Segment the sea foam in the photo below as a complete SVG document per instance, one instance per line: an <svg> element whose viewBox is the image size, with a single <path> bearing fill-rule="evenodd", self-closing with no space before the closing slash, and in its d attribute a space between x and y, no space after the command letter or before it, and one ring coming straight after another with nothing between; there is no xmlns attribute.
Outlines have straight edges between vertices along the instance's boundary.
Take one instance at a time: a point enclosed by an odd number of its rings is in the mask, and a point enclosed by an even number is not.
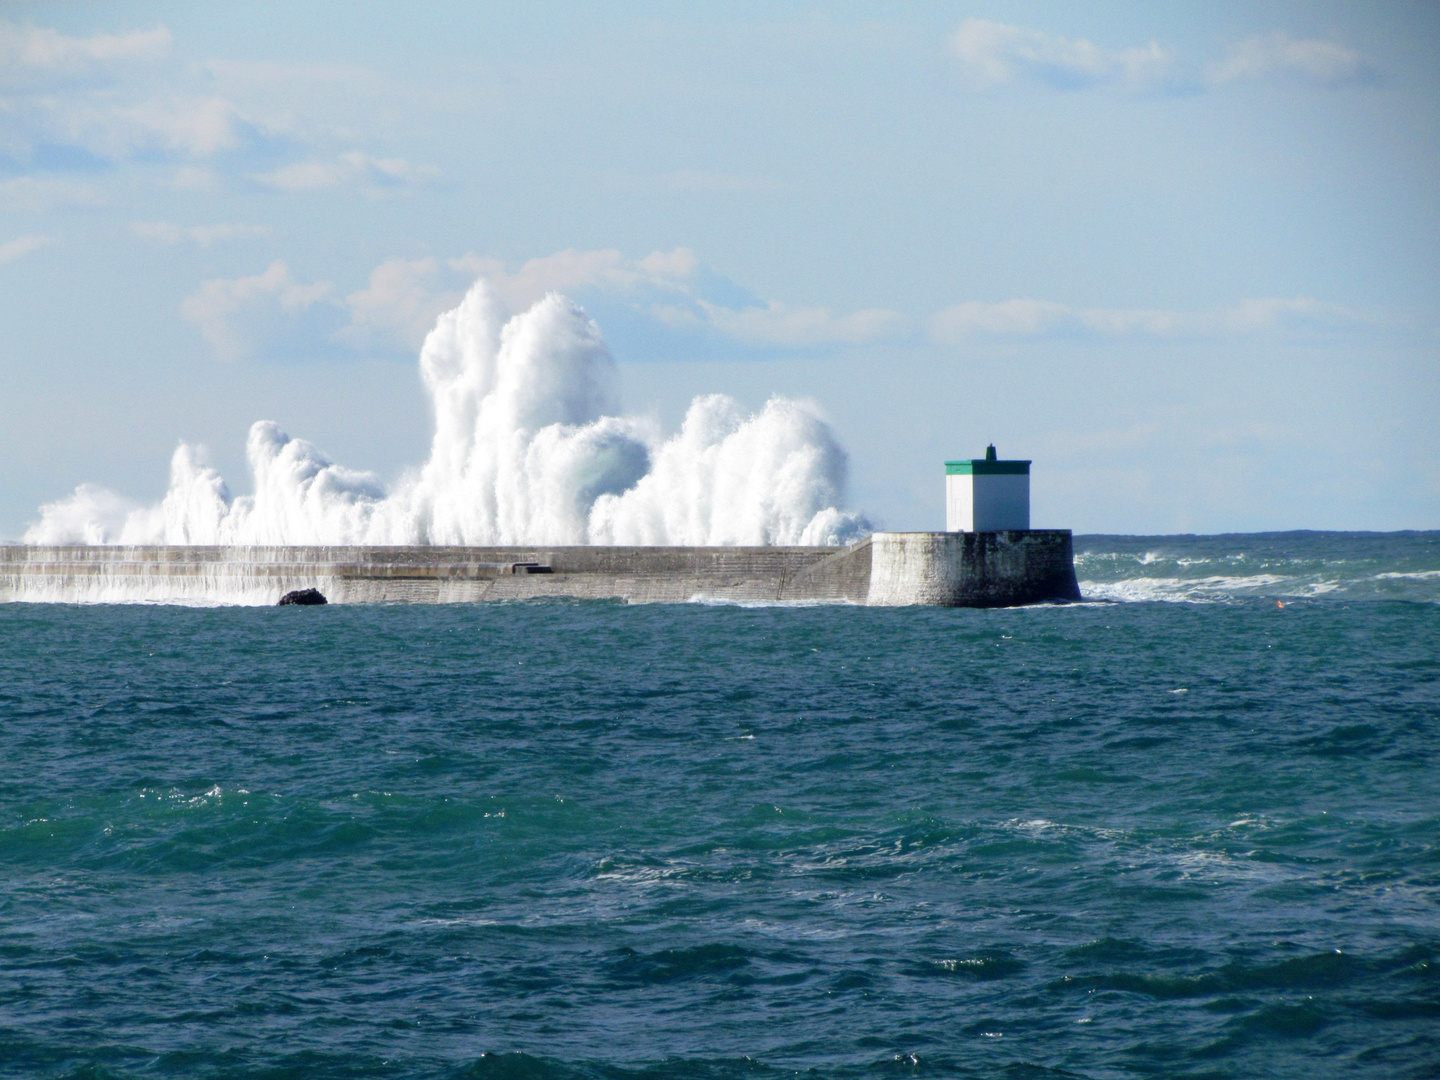
<svg viewBox="0 0 1440 1080"><path fill-rule="evenodd" d="M237 497L197 447L182 442L172 457L168 492L158 505L140 506L96 485L83 484L67 499L44 505L23 539L29 544L437 544L814 545L848 543L870 531L864 516L842 509L848 459L829 426L806 404L777 396L752 416L723 394L695 398L678 433L663 439L653 421L619 415L616 366L597 325L565 297L552 293L524 312L511 315L483 280L475 283L458 307L441 315L419 353L420 374L433 407L434 435L428 461L388 489L375 475L335 464L310 443L265 420L252 425L246 446L254 493Z"/></svg>

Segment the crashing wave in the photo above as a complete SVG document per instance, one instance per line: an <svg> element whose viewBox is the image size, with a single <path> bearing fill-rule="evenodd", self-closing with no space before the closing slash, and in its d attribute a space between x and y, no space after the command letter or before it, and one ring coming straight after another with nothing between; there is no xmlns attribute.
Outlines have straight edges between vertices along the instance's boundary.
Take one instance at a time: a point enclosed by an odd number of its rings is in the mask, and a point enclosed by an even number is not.
<svg viewBox="0 0 1440 1080"><path fill-rule="evenodd" d="M440 316L420 352L420 373L433 407L435 430L429 458L419 470L388 490L377 477L332 463L313 445L264 420L252 425L246 447L254 493L237 497L196 447L182 443L172 457L169 491L159 505L139 506L92 484L81 485L71 497L41 507L41 518L23 536L31 544L111 544L800 545L848 543L869 531L864 517L842 509L847 459L828 425L805 404L776 396L752 416L723 394L695 398L677 435L663 440L649 421L618 415L617 370L596 324L566 298L552 293L525 312L510 317L483 281L475 284L458 307Z"/></svg>

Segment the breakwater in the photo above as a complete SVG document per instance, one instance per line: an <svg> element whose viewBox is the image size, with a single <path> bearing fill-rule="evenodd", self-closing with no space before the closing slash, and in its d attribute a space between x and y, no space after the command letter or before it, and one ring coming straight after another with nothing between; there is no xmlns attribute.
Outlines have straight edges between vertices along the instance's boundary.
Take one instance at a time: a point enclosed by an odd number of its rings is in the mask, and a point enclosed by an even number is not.
<svg viewBox="0 0 1440 1080"><path fill-rule="evenodd" d="M268 605L293 589L317 588L335 603L467 603L553 596L649 603L705 601L997 607L1054 600L1078 600L1070 530L1019 530L989 533L876 533L849 547L716 547L178 546L0 546L0 601L104 603L129 602Z"/></svg>

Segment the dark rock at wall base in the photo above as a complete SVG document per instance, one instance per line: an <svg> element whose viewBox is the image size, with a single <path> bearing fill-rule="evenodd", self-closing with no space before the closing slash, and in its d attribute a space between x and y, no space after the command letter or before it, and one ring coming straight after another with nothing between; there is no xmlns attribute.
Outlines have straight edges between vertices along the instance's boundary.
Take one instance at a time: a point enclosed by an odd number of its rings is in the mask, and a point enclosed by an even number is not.
<svg viewBox="0 0 1440 1080"><path fill-rule="evenodd" d="M286 593L278 602L277 606L294 605L323 605L328 603L327 598L314 587L301 590L294 590Z"/></svg>

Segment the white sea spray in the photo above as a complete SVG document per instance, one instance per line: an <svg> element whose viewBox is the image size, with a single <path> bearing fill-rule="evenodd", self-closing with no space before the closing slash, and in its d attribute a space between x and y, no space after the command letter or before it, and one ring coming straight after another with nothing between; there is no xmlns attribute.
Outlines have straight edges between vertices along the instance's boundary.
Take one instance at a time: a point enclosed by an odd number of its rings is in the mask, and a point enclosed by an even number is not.
<svg viewBox="0 0 1440 1080"><path fill-rule="evenodd" d="M723 394L695 398L678 433L666 440L651 421L619 414L616 365L595 323L565 297L552 293L522 313L510 314L483 281L475 283L458 307L441 315L420 352L420 375L432 405L435 429L428 460L399 484L387 488L376 476L331 462L316 446L263 419L252 426L246 445L254 493L237 496L196 447L182 443L172 456L169 488L161 503L144 507L90 483L44 507L23 538L29 544L633 544L637 545L832 544L852 541L869 530L865 518L843 507L847 459L829 426L805 403L776 396L752 416Z"/></svg>

